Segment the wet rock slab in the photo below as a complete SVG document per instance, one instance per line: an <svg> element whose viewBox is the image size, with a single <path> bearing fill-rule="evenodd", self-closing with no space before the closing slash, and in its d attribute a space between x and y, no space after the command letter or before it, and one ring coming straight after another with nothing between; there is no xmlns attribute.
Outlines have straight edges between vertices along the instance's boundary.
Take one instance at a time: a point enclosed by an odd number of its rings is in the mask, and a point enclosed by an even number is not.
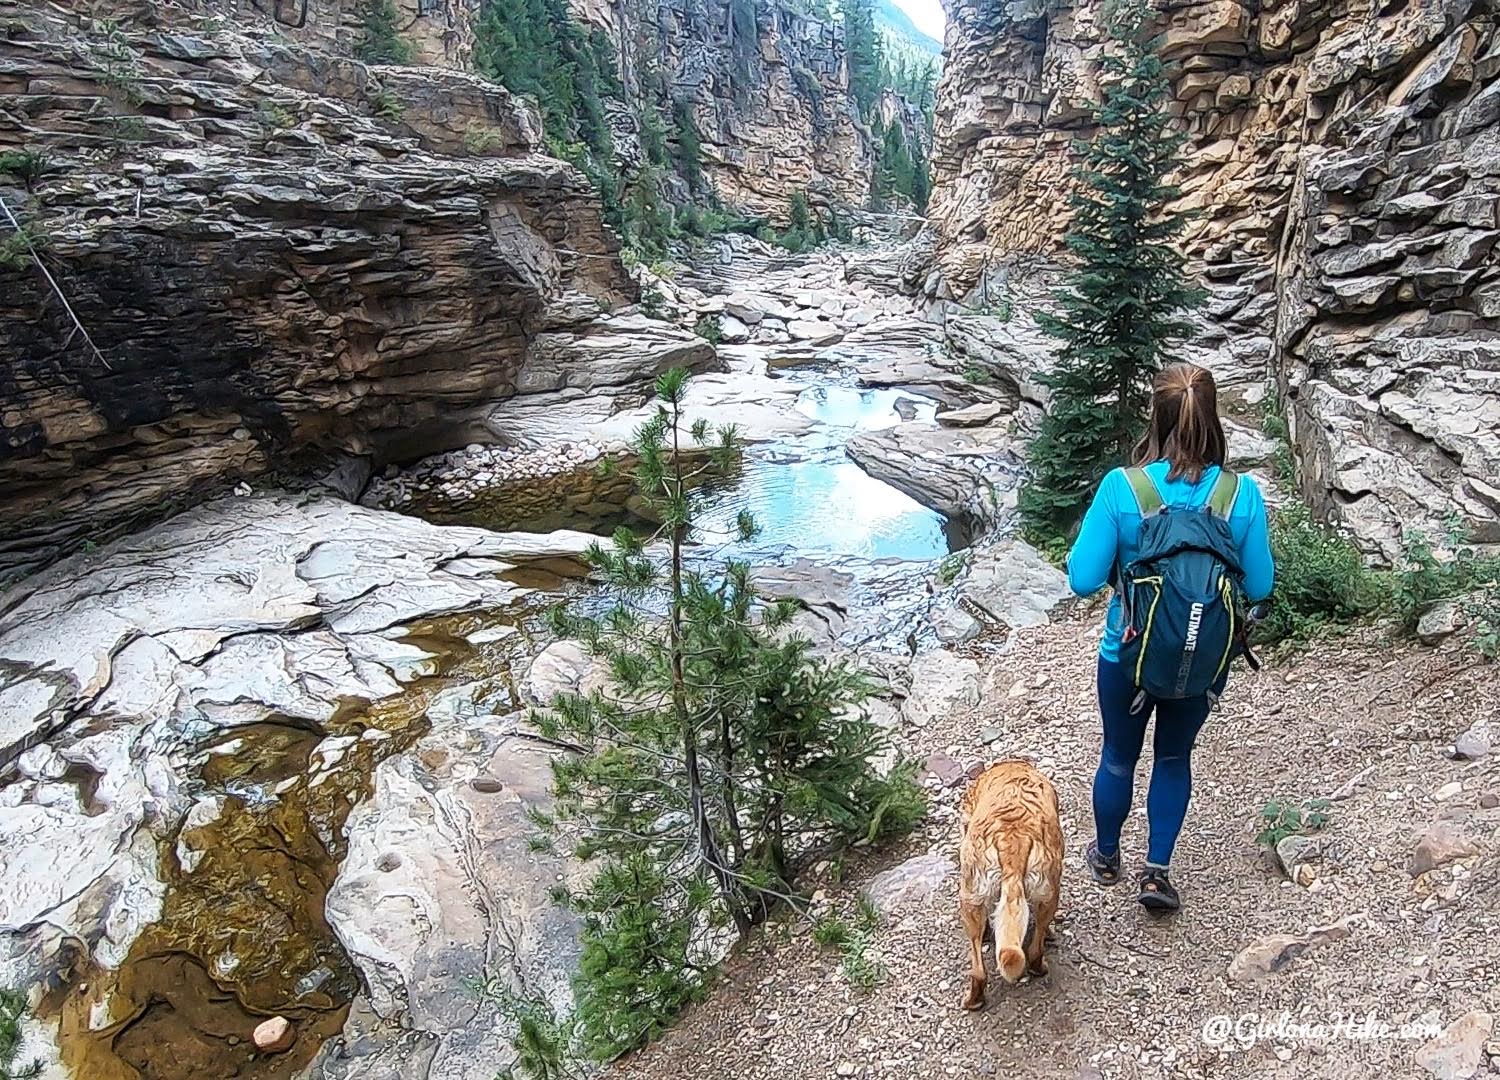
<svg viewBox="0 0 1500 1080"><path fill-rule="evenodd" d="M560 857L530 850L527 808L547 805L550 776L546 751L508 734L516 720L491 716L470 722L444 718L406 754L387 759L376 771L373 795L351 812L348 822L349 850L326 903L330 924L368 981L368 1003L353 1014L343 1040L328 1044L311 1071L313 1078L377 1080L418 1075L468 1080L491 1080L512 1058L499 1000L510 995L543 997L560 1009L568 1007L568 980L578 955L576 918L552 901L548 892L569 870Z"/></svg>
<svg viewBox="0 0 1500 1080"><path fill-rule="evenodd" d="M6 673L0 755L15 767L0 802L0 983L30 985L60 975L54 966L120 968L140 935L164 914L212 907L215 896L238 897L229 880L169 894L160 847L174 842L186 875L224 853L194 841L194 830L258 828L246 813L221 814L276 796L283 779L274 753L264 765L232 756L266 722L301 733L307 747L342 724L375 738L327 740L298 760L330 777L337 761L373 761L391 740L376 714L351 717L348 702L396 700L436 662L423 638L409 636L409 625L434 615L510 605L529 591L501 576L535 560L574 559L590 539L580 534L510 535L439 526L340 502L267 496L217 501L87 556L77 556L11 589L0 625L0 664ZM280 973L276 935L248 935L225 956L220 930L197 916L172 942L199 942L195 961L226 985L266 964L277 985L309 979L313 990L329 978L314 971ZM282 822L310 852L334 849L346 797L342 784L284 776L330 806L316 821ZM92 943L90 956L78 958L61 947L62 936ZM286 867L286 889L305 878L301 854ZM197 789L205 785L230 798L199 802Z"/></svg>

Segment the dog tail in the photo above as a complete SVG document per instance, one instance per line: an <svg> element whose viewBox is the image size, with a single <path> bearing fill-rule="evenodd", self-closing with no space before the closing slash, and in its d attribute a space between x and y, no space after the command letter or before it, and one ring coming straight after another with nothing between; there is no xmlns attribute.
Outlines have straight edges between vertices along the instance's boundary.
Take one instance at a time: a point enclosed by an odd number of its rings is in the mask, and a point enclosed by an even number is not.
<svg viewBox="0 0 1500 1080"><path fill-rule="evenodd" d="M1007 982L1015 983L1024 972L1026 962L1023 947L1030 921L1030 908L1026 896L1025 881L1031 846L1031 837L1023 835L1005 847L1001 854L1000 877L1000 895L994 918L998 969Z"/></svg>

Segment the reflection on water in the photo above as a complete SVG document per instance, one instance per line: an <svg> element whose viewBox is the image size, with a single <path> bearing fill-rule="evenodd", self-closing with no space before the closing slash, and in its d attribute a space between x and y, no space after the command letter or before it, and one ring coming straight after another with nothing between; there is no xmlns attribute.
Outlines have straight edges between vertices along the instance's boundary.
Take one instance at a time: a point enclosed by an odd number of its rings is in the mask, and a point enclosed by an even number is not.
<svg viewBox="0 0 1500 1080"><path fill-rule="evenodd" d="M791 546L801 553L923 560L940 557L952 550L944 518L868 474L844 457L841 449L825 450L809 460L779 463L750 458L734 484L704 489L694 499L695 518L694 541L755 551ZM751 512L761 531L749 544L729 543L735 536L736 516L742 509Z"/></svg>
<svg viewBox="0 0 1500 1080"><path fill-rule="evenodd" d="M835 385L818 385L809 387L800 394L796 403L798 410L811 419L844 434L859 431L880 430L894 426L908 419L926 423L932 423L936 412L936 403L916 395L889 389L865 389Z"/></svg>
<svg viewBox="0 0 1500 1080"><path fill-rule="evenodd" d="M845 455L844 444L856 433L887 429L903 423L933 424L937 406L932 400L898 390L831 384L828 372L798 371L784 376L786 384L802 386L795 408L815 423L806 433L748 447L735 473L706 483L692 495L696 528L692 539L721 553L771 562L790 554L821 558L850 556L924 561L941 557L967 542L945 518L859 468ZM593 468L495 488L453 507L437 504L421 513L442 524L472 524L500 530L547 531L565 527L607 536L622 525L648 536L656 532L644 503L634 496L634 483L627 466L605 479ZM736 517L742 509L751 512L762 531L749 542L737 541Z"/></svg>
<svg viewBox="0 0 1500 1080"><path fill-rule="evenodd" d="M817 385L804 390L797 400L797 409L821 425L808 435L750 449L742 467L730 482L707 486L695 495L695 541L750 553L790 547L800 554L927 560L947 554L955 545L945 518L865 472L846 457L842 446L853 433L888 428L907 421L932 423L936 404L912 394L886 389L861 390L853 387ZM733 542L737 514L743 509L752 513L762 532L749 543Z"/></svg>

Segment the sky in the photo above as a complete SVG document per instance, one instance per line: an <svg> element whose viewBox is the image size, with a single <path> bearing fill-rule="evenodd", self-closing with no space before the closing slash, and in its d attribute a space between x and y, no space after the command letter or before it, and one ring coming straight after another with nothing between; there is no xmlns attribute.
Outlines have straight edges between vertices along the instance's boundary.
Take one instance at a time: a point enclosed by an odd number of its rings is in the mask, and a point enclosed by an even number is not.
<svg viewBox="0 0 1500 1080"><path fill-rule="evenodd" d="M939 0L893 0L897 5L909 15L918 28L940 42L944 40L945 14Z"/></svg>

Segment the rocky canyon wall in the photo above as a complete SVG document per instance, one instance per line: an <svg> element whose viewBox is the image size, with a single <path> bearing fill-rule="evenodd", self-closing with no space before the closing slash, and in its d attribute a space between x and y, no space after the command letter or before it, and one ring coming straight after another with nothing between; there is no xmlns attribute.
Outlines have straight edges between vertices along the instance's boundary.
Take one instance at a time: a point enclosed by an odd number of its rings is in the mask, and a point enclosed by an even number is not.
<svg viewBox="0 0 1500 1080"><path fill-rule="evenodd" d="M393 0L397 31L421 66L370 66L354 60L371 10L365 0L77 0L52 5L0 0L0 153L21 164L0 175L0 192L22 231L3 225L0 274L0 579L235 482L296 465L311 451L375 464L430 453L485 435L476 419L485 403L580 376L602 384L642 376L663 356L704 362L702 344L648 324L632 337L637 361L577 376L598 350L576 347L604 313L636 296L590 183L574 168L545 155L542 123L534 104L470 73L480 12L477 0ZM664 85L664 111L686 106L702 138L702 173L723 203L782 218L793 193L806 190L815 203L859 205L867 198L876 149L852 99L839 31L772 2L733 8L731 2L612 0L575 10L617 44L626 98L640 94L646 63ZM639 153L642 114L629 100L610 104L622 169ZM879 106L885 122L912 123L912 110L892 95Z"/></svg>
<svg viewBox="0 0 1500 1080"><path fill-rule="evenodd" d="M1500 542L1500 264L1500 38L1490 0L1409 0L1405 3L1204 0L1164 4L1163 39L1184 132L1183 203L1200 212L1187 243L1194 270L1210 289L1200 349L1238 396L1251 398L1269 380L1283 393L1307 495L1352 527L1368 549L1394 556L1406 526L1434 527L1456 512L1479 541ZM961 297L993 266L1020 256L1052 257L1064 231L1073 139L1088 132L1100 47L1099 3L957 0L949 6L947 60L936 113L931 217L937 236L935 291Z"/></svg>
<svg viewBox="0 0 1500 1080"><path fill-rule="evenodd" d="M740 0L574 0L578 17L604 30L619 49L620 68L627 95L639 102L642 69L654 66L665 78L669 98L686 105L701 139L704 177L720 200L755 214L783 217L793 192L805 191L819 201L857 207L867 200L877 152L849 89L841 26L797 12L775 0L759 3Z"/></svg>
<svg viewBox="0 0 1500 1080"><path fill-rule="evenodd" d="M219 18L270 29L277 35L324 52L354 55L365 35L365 21L371 0L179 0L179 7L195 11L208 18ZM474 0L391 0L396 32L411 47L413 64L468 70L472 62L477 4Z"/></svg>
<svg viewBox="0 0 1500 1080"><path fill-rule="evenodd" d="M41 175L0 177L0 194L41 255L40 266L7 225L0 281L0 569L28 565L58 548L201 495L215 484L264 474L306 447L386 458L426 452L465 439L465 410L510 395L539 344L548 343L549 370L566 379L555 358L603 309L634 296L590 187L577 170L540 154L537 115L501 88L455 70L371 67L315 49L229 31L223 22L164 4L115 5L106 20L95 3L87 15L10 1L0 4L0 151L33 155Z"/></svg>

